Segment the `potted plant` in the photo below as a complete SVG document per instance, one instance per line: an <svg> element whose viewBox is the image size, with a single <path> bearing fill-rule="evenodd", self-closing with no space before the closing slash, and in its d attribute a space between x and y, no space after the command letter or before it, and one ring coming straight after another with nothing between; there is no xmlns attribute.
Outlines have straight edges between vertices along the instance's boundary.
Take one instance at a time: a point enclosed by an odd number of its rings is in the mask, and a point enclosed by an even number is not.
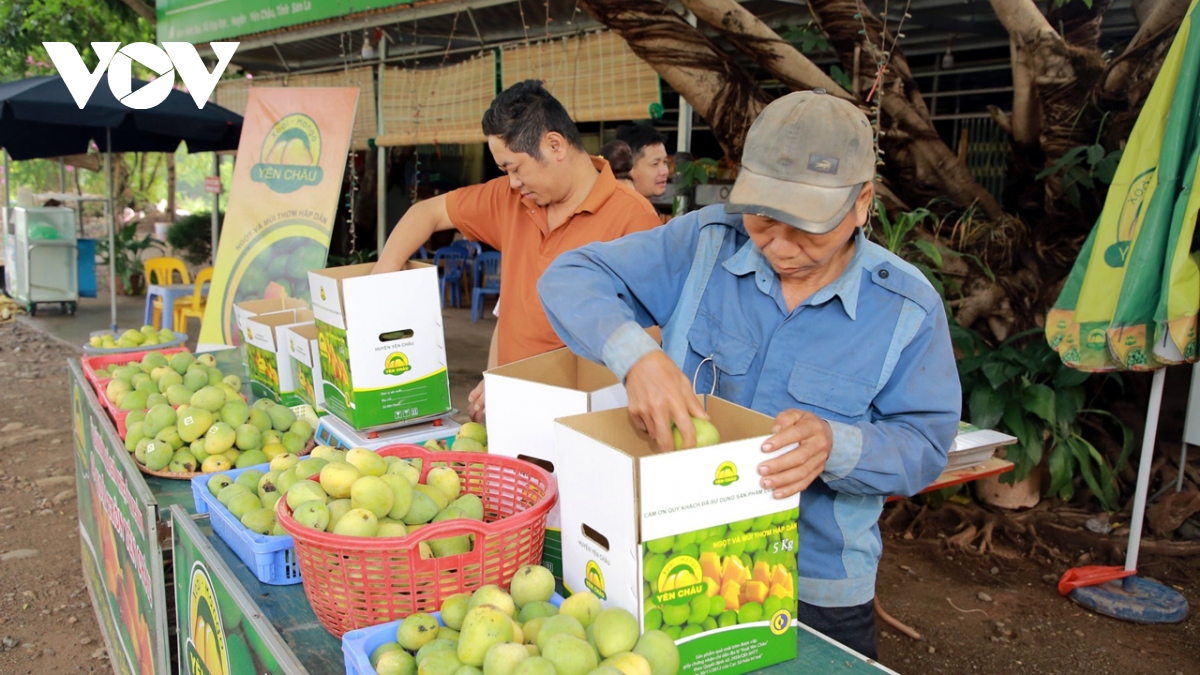
<svg viewBox="0 0 1200 675"><path fill-rule="evenodd" d="M994 429L1016 436L1018 442L1005 448L1007 459L1015 464L1015 468L992 482L978 481L977 496L996 505L1008 508L1035 506L1043 491L1040 484L1047 472L1050 483L1043 494L1069 500L1075 493L1075 478L1079 476L1104 509L1111 512L1121 508L1115 477L1124 467L1133 449L1132 432L1109 412L1087 408L1084 384L1090 373L1069 369L1046 343L1041 327L1015 335L993 348L972 331L951 325L956 348L964 355L957 364L971 423L982 428ZM1082 424L1088 416L1120 429L1123 437L1122 450L1115 463L1111 463L1082 433Z"/></svg>
<svg viewBox="0 0 1200 675"><path fill-rule="evenodd" d="M142 253L151 248L163 251L163 243L148 234L139 236L137 232L137 222L131 222L118 228L115 234L115 255L110 254L108 238L101 238L97 243L97 253L101 264L106 265L115 264L115 270L119 285L118 290L126 295L140 295L144 290L143 264L141 258Z"/></svg>

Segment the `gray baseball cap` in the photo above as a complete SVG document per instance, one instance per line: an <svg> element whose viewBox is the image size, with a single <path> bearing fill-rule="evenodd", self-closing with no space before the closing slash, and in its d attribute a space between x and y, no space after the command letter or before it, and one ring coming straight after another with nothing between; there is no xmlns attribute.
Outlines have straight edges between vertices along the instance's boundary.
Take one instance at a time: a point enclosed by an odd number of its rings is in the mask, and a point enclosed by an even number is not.
<svg viewBox="0 0 1200 675"><path fill-rule="evenodd" d="M867 117L852 103L818 90L790 93L770 103L753 123L747 135L740 172L725 206L726 212L769 216L806 232L824 234L835 228L851 209L864 183L874 181L876 160L872 129Z"/></svg>

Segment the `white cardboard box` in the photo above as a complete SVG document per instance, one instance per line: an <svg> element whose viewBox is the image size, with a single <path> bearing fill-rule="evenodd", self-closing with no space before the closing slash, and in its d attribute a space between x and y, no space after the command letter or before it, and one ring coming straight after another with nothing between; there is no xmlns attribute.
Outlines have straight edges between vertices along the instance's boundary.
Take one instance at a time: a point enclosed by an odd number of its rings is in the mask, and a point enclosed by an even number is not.
<svg viewBox="0 0 1200 675"><path fill-rule="evenodd" d="M325 413L323 383L321 375L317 330L314 322L305 322L286 327L283 340L290 360L290 368L297 396L320 414Z"/></svg>
<svg viewBox="0 0 1200 675"><path fill-rule="evenodd" d="M610 370L576 355L564 348L492 369L484 373L487 411L488 453L532 461L554 474L557 460L555 449L555 418L626 406L627 398L624 387ZM562 579L562 544L560 534L560 507L557 503L547 518L547 531L542 563L551 570L556 579Z"/></svg>
<svg viewBox="0 0 1200 675"><path fill-rule="evenodd" d="M244 335L244 320L260 314L265 314L283 311L291 309L309 309L308 305L303 299L285 297L245 301L233 305L237 332Z"/></svg>
<svg viewBox="0 0 1200 675"><path fill-rule="evenodd" d="M632 611L649 628L660 622L675 635L681 651L681 672L743 673L796 657L796 637L791 622L795 609L798 497L778 501L759 485L757 465L791 448L763 454L760 444L771 435L772 418L710 396L706 407L723 440L715 446L659 454L648 435L634 428L625 407L556 420L565 587L572 592L589 590L610 604ZM690 618L678 625L681 610L691 614L697 602L710 608L719 601L721 613L693 624Z"/></svg>
<svg viewBox="0 0 1200 675"><path fill-rule="evenodd" d="M326 408L357 429L392 426L410 420L439 415L451 409L446 354L436 267L410 260L401 271L372 275L373 262L308 272L317 329Z"/></svg>
<svg viewBox="0 0 1200 675"><path fill-rule="evenodd" d="M243 337L246 347L246 363L253 392L260 397L269 397L285 405L293 406L305 403L296 392L296 384L287 348L287 335L290 327L295 324L313 321L313 313L306 309L290 309L283 311L252 316L243 320Z"/></svg>

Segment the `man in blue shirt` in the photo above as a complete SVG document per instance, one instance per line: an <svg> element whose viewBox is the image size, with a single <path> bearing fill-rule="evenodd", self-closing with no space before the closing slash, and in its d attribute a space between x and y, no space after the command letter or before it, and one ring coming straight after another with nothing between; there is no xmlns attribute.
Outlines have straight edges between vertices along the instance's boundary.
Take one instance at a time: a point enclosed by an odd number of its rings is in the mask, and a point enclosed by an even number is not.
<svg viewBox="0 0 1200 675"><path fill-rule="evenodd" d="M726 205L714 205L672 220L665 226L563 254L543 275L538 290L551 325L572 351L608 366L625 382L634 423L653 437L662 451L673 449L672 426L678 426L687 448L696 437L690 417L707 418L695 391L708 392L776 418L763 450L795 445L794 449L758 467L761 485L783 501L801 493L798 619L869 657L876 656L873 606L876 572L882 548L877 522L887 496L916 494L943 471L960 415L961 393L942 300L918 270L868 239L862 231L872 207L875 157L871 124L854 105L818 90L790 94L768 105L749 131L740 173ZM642 330L652 324L664 327L662 348Z"/></svg>

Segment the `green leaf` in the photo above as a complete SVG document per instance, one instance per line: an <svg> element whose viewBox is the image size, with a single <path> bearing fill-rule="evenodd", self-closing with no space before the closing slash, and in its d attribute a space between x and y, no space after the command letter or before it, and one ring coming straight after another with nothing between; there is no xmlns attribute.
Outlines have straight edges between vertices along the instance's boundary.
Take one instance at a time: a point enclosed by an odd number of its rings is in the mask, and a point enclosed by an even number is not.
<svg viewBox="0 0 1200 675"><path fill-rule="evenodd" d="M998 388L1020 373L1020 368L1010 363L1006 363L996 360L992 360L982 365L981 370L993 387Z"/></svg>
<svg viewBox="0 0 1200 675"><path fill-rule="evenodd" d="M1053 380L1054 387L1075 387L1081 385L1090 377L1091 373L1074 369L1069 367L1064 366L1055 373Z"/></svg>
<svg viewBox="0 0 1200 675"><path fill-rule="evenodd" d="M1077 414L1083 407L1085 400L1084 390L1078 387L1071 388L1061 388L1055 391L1055 413L1058 424L1063 425L1069 425L1073 423Z"/></svg>
<svg viewBox="0 0 1200 675"><path fill-rule="evenodd" d="M919 249L932 261L936 267L941 268L943 265L943 258L940 250L931 242L923 240L919 240L913 243Z"/></svg>
<svg viewBox="0 0 1200 675"><path fill-rule="evenodd" d="M1005 403L1001 395L990 387L978 387L971 391L969 399L969 408L971 416L971 423L985 429L993 429L1000 420L1004 411Z"/></svg>
<svg viewBox="0 0 1200 675"><path fill-rule="evenodd" d="M1055 392L1045 385L1035 384L1025 388L1021 395L1023 407L1030 412L1052 425L1056 423L1055 408Z"/></svg>
<svg viewBox="0 0 1200 675"><path fill-rule="evenodd" d="M1088 164L1095 166L1105 158L1105 150L1100 144L1094 144L1086 148Z"/></svg>
<svg viewBox="0 0 1200 675"><path fill-rule="evenodd" d="M1104 494L1095 474L1092 453L1095 449L1081 437L1066 438L1066 443L1070 447L1075 458L1081 474L1085 482L1094 495L1099 499L1103 498Z"/></svg>
<svg viewBox="0 0 1200 675"><path fill-rule="evenodd" d="M1069 499L1073 492L1071 482L1073 478L1073 469L1074 459L1068 448L1059 443L1051 452L1049 456L1049 468L1051 479L1051 483L1047 491L1048 494L1057 495L1064 499Z"/></svg>

